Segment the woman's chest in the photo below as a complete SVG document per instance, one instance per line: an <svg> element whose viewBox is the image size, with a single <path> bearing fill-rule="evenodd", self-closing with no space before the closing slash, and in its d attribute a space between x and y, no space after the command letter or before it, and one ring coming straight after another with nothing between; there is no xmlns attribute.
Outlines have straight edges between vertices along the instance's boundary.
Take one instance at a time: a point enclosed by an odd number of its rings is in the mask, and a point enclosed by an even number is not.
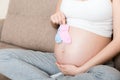
<svg viewBox="0 0 120 80"><path fill-rule="evenodd" d="M93 20L93 21L96 20L101 21L99 20L104 20L111 19L112 17L112 6L110 0L87 0L83 1L79 0L62 0L61 7L60 5L60 10L64 13L67 18L78 18L82 19Z"/></svg>

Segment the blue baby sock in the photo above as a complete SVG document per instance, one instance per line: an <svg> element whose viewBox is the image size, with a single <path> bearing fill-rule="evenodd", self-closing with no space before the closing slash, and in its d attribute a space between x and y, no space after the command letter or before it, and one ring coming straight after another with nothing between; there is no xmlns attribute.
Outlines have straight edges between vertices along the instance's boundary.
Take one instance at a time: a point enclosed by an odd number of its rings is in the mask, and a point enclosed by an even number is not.
<svg viewBox="0 0 120 80"><path fill-rule="evenodd" d="M60 36L58 32L57 33L55 37L56 44L57 43L61 43L62 41Z"/></svg>

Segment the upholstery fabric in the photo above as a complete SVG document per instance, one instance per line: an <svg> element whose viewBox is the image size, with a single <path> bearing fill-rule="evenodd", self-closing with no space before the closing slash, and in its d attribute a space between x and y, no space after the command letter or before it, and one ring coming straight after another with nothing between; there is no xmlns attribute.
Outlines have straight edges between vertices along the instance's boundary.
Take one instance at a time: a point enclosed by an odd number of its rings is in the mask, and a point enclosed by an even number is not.
<svg viewBox="0 0 120 80"><path fill-rule="evenodd" d="M50 21L50 16L55 12L55 8L57 0L11 0L10 3L7 18L5 21L4 26L2 31L1 40L5 42L14 44L22 47L31 49L36 50L44 51L53 52L54 48L54 37L56 33L56 30L52 25Z"/></svg>
<svg viewBox="0 0 120 80"><path fill-rule="evenodd" d="M0 19L0 35L1 33L4 22L4 19ZM1 39L1 34L0 37Z"/></svg>
<svg viewBox="0 0 120 80"><path fill-rule="evenodd" d="M1 74L0 75L0 80L11 80L9 79L5 76Z"/></svg>
<svg viewBox="0 0 120 80"><path fill-rule="evenodd" d="M120 72L120 54L115 57L115 63L114 61L115 65L115 69L116 67Z"/></svg>
<svg viewBox="0 0 120 80"><path fill-rule="evenodd" d="M0 49L11 48L23 48L15 45L2 42L0 42Z"/></svg>

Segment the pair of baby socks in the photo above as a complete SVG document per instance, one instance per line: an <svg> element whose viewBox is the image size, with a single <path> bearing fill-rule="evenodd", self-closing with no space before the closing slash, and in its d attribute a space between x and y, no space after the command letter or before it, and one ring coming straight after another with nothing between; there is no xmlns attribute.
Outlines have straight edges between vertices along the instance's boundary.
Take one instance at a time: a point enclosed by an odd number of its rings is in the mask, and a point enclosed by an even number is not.
<svg viewBox="0 0 120 80"><path fill-rule="evenodd" d="M55 37L55 41L58 43L62 43L60 42L67 43L71 43L71 38L68 31L69 31L69 25L65 24L64 25L60 25L60 27L58 29L57 33Z"/></svg>

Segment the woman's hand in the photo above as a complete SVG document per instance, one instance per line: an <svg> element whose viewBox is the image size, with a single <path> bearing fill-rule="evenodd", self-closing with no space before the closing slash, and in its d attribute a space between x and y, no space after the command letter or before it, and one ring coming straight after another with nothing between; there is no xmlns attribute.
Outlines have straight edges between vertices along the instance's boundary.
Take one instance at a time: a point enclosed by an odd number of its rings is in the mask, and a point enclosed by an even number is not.
<svg viewBox="0 0 120 80"><path fill-rule="evenodd" d="M68 75L74 76L75 75L86 72L87 70L85 68L81 67L77 67L73 65L64 65L57 63L56 64L63 74Z"/></svg>
<svg viewBox="0 0 120 80"><path fill-rule="evenodd" d="M55 24L65 24L66 23L65 16L61 11L59 11L57 12L50 17L52 22Z"/></svg>

